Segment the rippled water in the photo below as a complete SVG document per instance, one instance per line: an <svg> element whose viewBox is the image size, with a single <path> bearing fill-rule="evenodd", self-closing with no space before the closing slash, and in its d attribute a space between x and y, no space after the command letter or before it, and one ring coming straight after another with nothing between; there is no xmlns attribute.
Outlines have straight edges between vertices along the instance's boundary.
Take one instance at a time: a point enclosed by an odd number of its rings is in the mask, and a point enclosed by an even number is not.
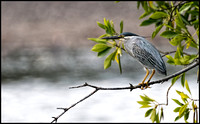
<svg viewBox="0 0 200 124"><path fill-rule="evenodd" d="M2 122L51 122L53 116L57 116L63 111L61 110L55 109L59 107L68 107L93 91L94 89L87 87L76 89L69 89L69 87L83 84L86 82L97 86L106 87L124 87L129 86L129 82L135 85L142 80L145 74L140 64L125 54L122 57L122 62L123 74L120 76L118 66L114 61L111 68L107 70L103 70L103 62L105 58L97 58L95 54L88 49L70 50L64 50L55 52L44 52L45 50L38 53L23 51L18 54L15 54L2 58L2 92L1 101L2 107L1 114ZM169 81L162 84L157 84L148 89L144 90L137 89L130 92L129 90L113 91L99 91L89 98L76 106L63 115L57 122L151 122L150 118L145 118L144 115L147 109L139 109L140 105L136 102L141 100L139 96L145 94L154 99L160 103L166 102L166 92L172 81ZM175 90L187 92L180 84L180 80L171 88L169 95L169 106L164 107L164 122L173 122L178 113L174 113L173 109L178 106L170 98L180 99ZM186 76L187 79L190 84L192 94L192 98L197 99L199 91L199 84L196 84L196 68L189 72ZM167 64L168 75L174 73L180 67L171 66ZM161 79L159 78L165 77L156 73L152 80ZM192 112L188 121L192 123ZM184 119L181 119L177 122L184 122Z"/></svg>

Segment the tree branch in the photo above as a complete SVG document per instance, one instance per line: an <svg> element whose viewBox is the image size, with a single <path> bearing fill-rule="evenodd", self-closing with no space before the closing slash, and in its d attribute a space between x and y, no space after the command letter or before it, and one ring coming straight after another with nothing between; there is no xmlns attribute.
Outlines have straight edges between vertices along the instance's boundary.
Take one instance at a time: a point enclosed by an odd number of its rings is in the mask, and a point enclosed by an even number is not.
<svg viewBox="0 0 200 124"><path fill-rule="evenodd" d="M58 108L56 109L60 109L64 110L61 114L56 117L51 117L55 119L50 123L57 122L58 119L66 112L70 109L72 108L81 102L85 100L96 93L99 90L125 90L130 89L131 92L132 90L137 88L141 88L141 85L139 85L133 86L131 83L129 87L118 87L110 88L100 87L88 84L89 83L85 83L85 84L73 87L68 88L70 89L79 88L86 87L90 87L96 89L88 95L83 98L77 102L71 105L70 107L66 108ZM183 69L177 72L162 79L154 81L150 81L148 84L148 86L159 83L162 83L169 80L170 79L179 75L190 70L198 65L199 65L199 61L197 58L196 61L190 65ZM167 92L169 92L169 89L172 87L170 86ZM167 103L165 104L168 104L168 100ZM168 93L167 94L168 96Z"/></svg>
<svg viewBox="0 0 200 124"><path fill-rule="evenodd" d="M169 91L173 85L174 84L171 84L168 89L166 95L166 103L157 104L160 105L166 105L167 107L168 103L168 99Z"/></svg>
<svg viewBox="0 0 200 124"><path fill-rule="evenodd" d="M99 90L97 89L96 89L88 95L83 98L69 107L70 108L56 108L59 109L63 109L64 110L61 114L56 117L51 117L54 118L54 120L50 123L57 122L58 118L59 118L66 112L70 109L75 106L79 103L83 101L91 96ZM75 88L84 87L85 85L84 83L84 85L77 87Z"/></svg>
<svg viewBox="0 0 200 124"><path fill-rule="evenodd" d="M163 54L162 57L163 57L169 54L177 52L175 51L164 52L159 50L158 51ZM192 55L185 52L183 52L183 54L191 56Z"/></svg>

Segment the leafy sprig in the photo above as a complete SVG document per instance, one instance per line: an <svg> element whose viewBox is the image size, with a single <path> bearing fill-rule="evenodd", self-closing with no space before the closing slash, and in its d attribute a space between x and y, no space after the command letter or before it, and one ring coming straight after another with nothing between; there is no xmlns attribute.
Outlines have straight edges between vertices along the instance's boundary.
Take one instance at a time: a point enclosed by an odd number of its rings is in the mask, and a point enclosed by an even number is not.
<svg viewBox="0 0 200 124"><path fill-rule="evenodd" d="M120 41L118 42L114 40L110 40L102 39L100 38L110 36L116 35L120 34L116 32L114 26L114 24L112 20L107 20L109 19L104 18L104 24L97 21L97 25L104 30L105 30L105 34L102 35L97 38L88 38L88 39L93 41L97 43L97 44L94 45L91 50L95 52L97 52L97 56L100 57L102 57L108 54L110 55L108 55L104 61L104 69L108 69L111 65L112 61L116 61L119 66L120 72L121 73L122 73L121 62L120 58L122 54L122 50L124 50L123 45L124 44ZM123 21L121 21L120 24L120 33L124 32L123 31ZM113 50L110 54L109 53L111 50L112 48Z"/></svg>

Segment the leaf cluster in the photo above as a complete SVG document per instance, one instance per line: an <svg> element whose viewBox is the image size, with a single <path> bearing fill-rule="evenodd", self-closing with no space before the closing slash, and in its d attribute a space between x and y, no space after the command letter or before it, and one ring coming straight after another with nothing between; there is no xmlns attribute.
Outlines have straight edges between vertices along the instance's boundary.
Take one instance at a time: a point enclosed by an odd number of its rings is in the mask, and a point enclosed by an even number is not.
<svg viewBox="0 0 200 124"><path fill-rule="evenodd" d="M143 106L139 107L142 108L151 108L147 110L145 114L145 118L146 117L150 116L150 118L152 121L153 122L160 123L162 118L163 120L164 118L164 116L163 107L159 108L158 106L159 106L158 102L157 102L153 99L144 94L144 96L140 95L140 96L142 100L143 101L136 101Z"/></svg>
<svg viewBox="0 0 200 124"><path fill-rule="evenodd" d="M181 75L177 76L172 79L172 84L173 86L175 82L181 77L181 81L182 87L185 87L189 94L189 95L183 92L176 90L177 94L181 97L182 101L181 103L180 101L176 99L172 99L175 103L179 105L179 106L174 109L174 112L179 113L177 117L176 117L174 121L176 121L183 117L184 117L185 122L188 123L188 121L187 121L189 117L190 112L193 110L194 115L197 114L198 114L197 111L197 106L194 100L194 99L191 98L191 94L192 95L190 90L188 82L185 78L185 73L184 73ZM193 118L193 122L196 123L198 118L194 116ZM189 107L192 106L192 109ZM191 105L189 104L192 103Z"/></svg>
<svg viewBox="0 0 200 124"><path fill-rule="evenodd" d="M168 1L138 1L137 4L138 9L139 9L141 5L145 11L140 17L140 19L142 19L148 16L150 16L139 25L142 26L148 26L152 24L155 24L155 30L152 34L152 38L154 38L161 30L161 29L165 27L164 31L160 33L160 36L169 39L169 43L173 46L177 46L177 50L174 56L174 58L170 55L165 56L168 58L168 63L174 65L186 65L192 62L195 58L199 57L199 55L198 54L186 55L183 53L184 49L187 49L186 50L191 47L195 48L198 53L199 49L199 1L176 1L172 2ZM188 27L192 27L197 31L193 34L192 35L188 29ZM194 37L196 34L198 38L195 41Z"/></svg>
<svg viewBox="0 0 200 124"><path fill-rule="evenodd" d="M102 35L97 38L88 38L88 39L93 41L97 43L92 47L91 51L97 52L97 56L100 57L102 57L108 54L109 54L104 61L104 69L106 69L110 67L112 62L113 61L115 60L118 64L119 65L120 73L122 73L122 71L120 57L122 54L122 49L124 49L124 47L121 41L120 40L118 44L118 42L114 40L110 40L102 39L100 38L110 36L116 35L118 34L115 30L113 21L108 19L104 18L104 23L101 23L97 21L97 25L104 30L105 30L105 34ZM123 31L123 21L121 21L120 24L120 33L124 32ZM110 54L111 49L113 49L113 50Z"/></svg>
<svg viewBox="0 0 200 124"><path fill-rule="evenodd" d="M179 106L174 109L174 112L179 114L176 116L174 121L176 121L183 117L184 117L185 122L188 123L188 121L187 121L189 117L191 111L192 112L193 110L193 115L198 115L197 108L198 110L197 105L195 102L196 100L191 98L191 93L188 82L189 81L185 80L185 74L181 75L183 76L179 76L173 78L172 81L172 85L181 77L181 82L184 81L184 85L183 83L182 86L185 87L189 94L189 95L185 93L178 90L176 90L177 94L181 97L182 101L182 102L177 99L172 99L175 103L179 105ZM151 108L147 110L145 114L145 117L149 117L149 115L152 122L160 123L162 118L163 120L164 118L164 114L163 107L160 105L168 105L166 104L160 104L155 100L151 98L144 94L144 96L140 95L142 101L136 101L142 106L139 108ZM198 116L193 116L193 122L197 124Z"/></svg>

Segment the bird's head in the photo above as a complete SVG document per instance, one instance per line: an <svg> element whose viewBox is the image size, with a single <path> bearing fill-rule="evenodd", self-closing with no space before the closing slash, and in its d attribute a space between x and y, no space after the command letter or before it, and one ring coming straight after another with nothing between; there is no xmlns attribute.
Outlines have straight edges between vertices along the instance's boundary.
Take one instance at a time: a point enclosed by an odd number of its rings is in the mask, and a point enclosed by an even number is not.
<svg viewBox="0 0 200 124"><path fill-rule="evenodd" d="M135 36L139 36L139 35L129 32L124 32L120 34L119 35L107 37L103 37L102 39L124 39L129 38Z"/></svg>

